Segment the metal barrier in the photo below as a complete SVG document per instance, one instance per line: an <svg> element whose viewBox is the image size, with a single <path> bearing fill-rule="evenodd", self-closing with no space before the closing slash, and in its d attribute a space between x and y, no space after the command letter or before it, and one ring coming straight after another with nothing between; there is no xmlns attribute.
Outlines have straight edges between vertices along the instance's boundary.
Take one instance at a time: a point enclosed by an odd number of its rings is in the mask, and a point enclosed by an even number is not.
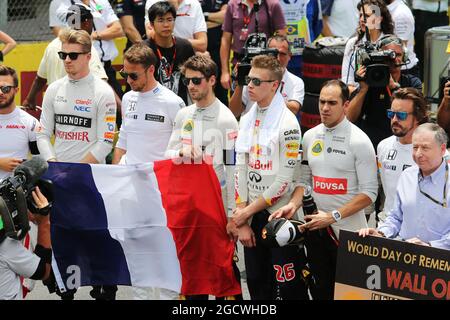
<svg viewBox="0 0 450 320"><path fill-rule="evenodd" d="M8 34L18 42L33 41L47 41L53 39L54 37L49 27L49 7L51 0L0 0L0 29ZM118 0L109 0L113 8L114 8Z"/></svg>

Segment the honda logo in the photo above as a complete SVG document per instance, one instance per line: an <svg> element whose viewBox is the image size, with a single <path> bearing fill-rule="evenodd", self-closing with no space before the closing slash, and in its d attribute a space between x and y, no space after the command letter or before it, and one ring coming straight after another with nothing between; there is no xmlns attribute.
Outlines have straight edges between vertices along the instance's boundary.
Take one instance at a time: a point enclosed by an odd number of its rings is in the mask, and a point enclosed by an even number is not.
<svg viewBox="0 0 450 320"><path fill-rule="evenodd" d="M260 174L256 172L252 171L249 172L249 177L250 181L258 183L262 180L262 178Z"/></svg>
<svg viewBox="0 0 450 320"><path fill-rule="evenodd" d="M395 160L397 154L397 150L393 149L391 149L387 155L387 160Z"/></svg>

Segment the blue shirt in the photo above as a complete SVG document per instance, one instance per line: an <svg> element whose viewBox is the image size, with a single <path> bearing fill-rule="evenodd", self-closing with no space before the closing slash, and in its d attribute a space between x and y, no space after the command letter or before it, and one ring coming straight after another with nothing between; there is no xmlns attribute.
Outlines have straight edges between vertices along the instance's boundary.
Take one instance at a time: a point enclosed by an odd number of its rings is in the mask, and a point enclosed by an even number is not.
<svg viewBox="0 0 450 320"><path fill-rule="evenodd" d="M434 247L450 250L450 207L450 178L445 181L447 161L443 161L439 168L429 176L423 178L420 173L419 169L416 165L405 170L402 174L398 183L396 197L394 205L385 222L377 229L384 233L386 237L391 238L398 236L403 239L408 239L416 237L425 242L429 242ZM444 180L447 185L447 190L446 199L447 207L438 204L429 199L419 191L419 184L421 190L426 193L439 202L443 201Z"/></svg>

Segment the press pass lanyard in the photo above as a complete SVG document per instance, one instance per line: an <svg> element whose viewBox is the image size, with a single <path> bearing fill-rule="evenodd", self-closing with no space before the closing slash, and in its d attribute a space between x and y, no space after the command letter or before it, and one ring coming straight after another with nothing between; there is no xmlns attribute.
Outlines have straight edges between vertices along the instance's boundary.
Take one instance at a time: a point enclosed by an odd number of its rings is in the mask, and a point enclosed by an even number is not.
<svg viewBox="0 0 450 320"><path fill-rule="evenodd" d="M253 10L252 9L249 15L247 15L247 6L243 4L241 4L241 6L243 13L243 20L244 24L243 29L247 29L249 24L250 24L250 21L253 14Z"/></svg>
<svg viewBox="0 0 450 320"><path fill-rule="evenodd" d="M169 68L168 70L166 66L165 69L165 71L167 76L170 77L172 74L175 61L177 52L176 47L176 42L175 37L172 37L173 41L174 51L173 58ZM163 56L160 51L158 45L157 47L157 55L161 62L161 60L163 57Z"/></svg>
<svg viewBox="0 0 450 320"><path fill-rule="evenodd" d="M446 163L445 170L445 180L443 192L443 201L441 202L438 201L432 197L428 194L421 190L420 186L419 184L419 189L420 193L435 203L442 206L442 207L447 208L447 203L446 199L447 191L447 184L449 172L448 174L449 169L448 164L449 163Z"/></svg>

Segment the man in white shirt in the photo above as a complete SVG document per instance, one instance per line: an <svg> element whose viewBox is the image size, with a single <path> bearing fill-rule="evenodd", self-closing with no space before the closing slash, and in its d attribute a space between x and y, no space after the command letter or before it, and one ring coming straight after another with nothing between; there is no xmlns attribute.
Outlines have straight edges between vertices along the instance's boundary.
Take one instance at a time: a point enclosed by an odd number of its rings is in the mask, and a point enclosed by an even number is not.
<svg viewBox="0 0 450 320"><path fill-rule="evenodd" d="M401 174L406 169L414 164L413 156L412 135L417 126L428 121L428 115L427 113L428 105L421 92L413 88L401 88L394 93L391 109L387 110L387 117L390 119L393 136L383 140L378 144L377 151L377 158L380 177L385 197L384 205L381 219L384 220L386 214L393 208L397 185Z"/></svg>
<svg viewBox="0 0 450 320"><path fill-rule="evenodd" d="M62 60L58 57L58 53L61 49L62 42L57 36L47 47L41 60L36 77L26 98L23 102L23 106L29 108L34 108L36 105L37 94L42 91L45 85L49 85L59 79L64 77L66 73ZM90 34L92 33L93 27L93 18L91 10L88 6L80 3L75 5L69 9L66 16L66 20L74 23L69 23L69 27L70 27L76 30L84 30ZM89 63L90 71L101 79L108 80L108 78L96 50L91 50L91 59Z"/></svg>
<svg viewBox="0 0 450 320"><path fill-rule="evenodd" d="M207 27L201 6L198 0L170 0L169 2L174 6L177 12L177 16L175 22L174 35L178 37L187 39L191 42L192 46L196 52L205 52L207 48ZM145 20L147 35L148 39L152 38L152 28L149 21L148 12L151 6L159 0L146 0L146 11Z"/></svg>
<svg viewBox="0 0 450 320"><path fill-rule="evenodd" d="M419 77L419 73L418 60L414 51L414 32L415 24L414 17L412 13L410 8L401 0L390 0L386 2L390 2L387 7L391 15L394 22L394 34L402 40L405 45L407 49L407 53L408 59L405 64L402 68L402 70L407 70L407 72Z"/></svg>
<svg viewBox="0 0 450 320"><path fill-rule="evenodd" d="M119 73L126 79L132 90L124 94L122 105L123 123L120 130L119 139L116 145L112 162L114 164L136 164L165 159L164 155L169 141L177 112L185 105L182 99L174 93L156 81L154 74L156 62L156 56L152 50L142 42L131 46L124 55L124 68ZM178 293L167 289L159 288L141 288L135 287L133 291L135 299L141 300L152 299L167 299L174 300L179 298Z"/></svg>
<svg viewBox="0 0 450 320"><path fill-rule="evenodd" d="M39 121L29 114L17 107L14 101L16 93L18 92L18 77L15 70L4 65L0 65L0 135L1 139L0 148L0 180L9 176L14 169L27 157L30 150L34 155L39 153L36 142L36 132L40 127Z"/></svg>
<svg viewBox="0 0 450 320"><path fill-rule="evenodd" d="M121 97L123 93L120 85L116 78L116 72L112 66L112 62L118 55L117 49L113 40L124 35L119 19L113 10L108 0L59 0L59 5L56 11L56 16L58 21L56 24L57 27L61 27L66 25L66 19L67 9L72 5L82 3L88 6L92 10L92 14L94 18L94 30L91 35L94 46L104 66L105 71L108 77L108 82L113 88L117 95Z"/></svg>
<svg viewBox="0 0 450 320"><path fill-rule="evenodd" d="M290 72L286 69L291 57L290 45L286 37L287 36L277 35L269 39L268 48L274 48L278 50L278 55L277 57L283 69L283 78L277 91L280 92L284 99L288 108L296 115L299 111L303 103L305 91L303 80ZM249 98L247 86L242 87L238 85L231 98L229 105L230 109L237 118L243 113L247 113L250 109L254 102Z"/></svg>

